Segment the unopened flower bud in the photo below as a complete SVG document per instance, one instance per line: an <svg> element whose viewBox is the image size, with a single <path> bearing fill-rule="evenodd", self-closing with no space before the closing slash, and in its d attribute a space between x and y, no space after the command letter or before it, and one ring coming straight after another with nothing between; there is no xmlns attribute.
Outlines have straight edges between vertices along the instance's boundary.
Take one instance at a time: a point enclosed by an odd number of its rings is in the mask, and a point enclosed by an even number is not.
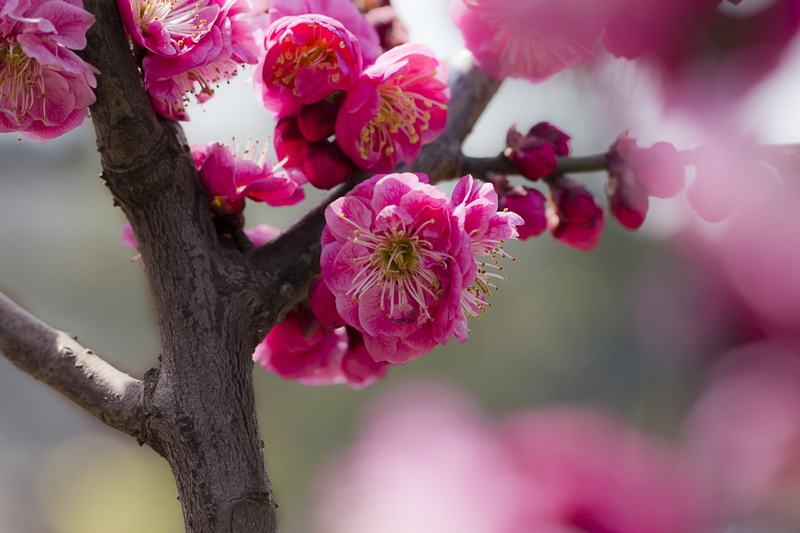
<svg viewBox="0 0 800 533"><path fill-rule="evenodd" d="M556 239L570 246L585 251L592 249L598 244L604 225L604 215L603 210L591 192L578 182L563 176L550 181L551 189L550 197L551 205L546 209L547 227Z"/></svg>
<svg viewBox="0 0 800 533"><path fill-rule="evenodd" d="M507 146L504 153L514 164L522 175L529 179L534 180L551 175L557 169L557 155L567 155L569 150L567 144L569 136L548 123L544 122L536 125L529 130L528 134L524 136L518 132L513 125L507 133Z"/></svg>
<svg viewBox="0 0 800 533"><path fill-rule="evenodd" d="M350 178L353 171L353 162L342 151L338 145L327 141L311 144L307 154L303 169L310 183L320 189L330 189Z"/></svg>
<svg viewBox="0 0 800 533"><path fill-rule="evenodd" d="M323 141L334 134L335 123L339 108L338 106L327 99L315 103L301 106L297 119L297 123L302 134L308 141L313 142Z"/></svg>
<svg viewBox="0 0 800 533"><path fill-rule="evenodd" d="M632 230L638 229L644 222L649 206L648 194L638 185L631 171L626 171L622 176L610 178L605 188L609 199L609 209L612 215L623 227Z"/></svg>
<svg viewBox="0 0 800 533"><path fill-rule="evenodd" d="M276 124L274 135L274 145L277 157L281 161L287 159L283 165L285 168L302 167L306 157L310 144L308 140L303 136L296 117L289 117L281 120Z"/></svg>
<svg viewBox="0 0 800 533"><path fill-rule="evenodd" d="M545 197L538 190L522 186L517 186L499 195L498 210L507 209L519 215L524 221L523 225L517 226L518 236L518 240L525 240L531 237L537 237L547 228L547 221L545 215Z"/></svg>
<svg viewBox="0 0 800 533"><path fill-rule="evenodd" d="M561 156L565 156L569 154L568 141L572 138L558 128L547 122L541 122L531 127L526 137L538 137L547 141L555 148L557 154Z"/></svg>

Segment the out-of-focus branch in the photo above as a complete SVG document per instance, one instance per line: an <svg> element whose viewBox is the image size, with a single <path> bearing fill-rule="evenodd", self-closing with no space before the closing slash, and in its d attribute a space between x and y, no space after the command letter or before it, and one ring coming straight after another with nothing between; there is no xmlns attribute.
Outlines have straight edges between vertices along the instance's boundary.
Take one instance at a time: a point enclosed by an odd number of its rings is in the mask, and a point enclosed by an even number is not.
<svg viewBox="0 0 800 533"><path fill-rule="evenodd" d="M21 370L42 381L97 417L107 425L136 437L140 436L142 424L143 383L116 369L64 332L52 328L18 306L4 295L0 293L0 352Z"/></svg>

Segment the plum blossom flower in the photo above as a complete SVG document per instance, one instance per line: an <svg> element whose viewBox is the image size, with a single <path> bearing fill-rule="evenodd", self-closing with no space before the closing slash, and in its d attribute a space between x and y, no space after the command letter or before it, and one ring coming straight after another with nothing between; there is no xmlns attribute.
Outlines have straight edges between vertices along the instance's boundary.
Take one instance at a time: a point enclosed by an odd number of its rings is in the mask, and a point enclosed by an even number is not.
<svg viewBox="0 0 800 533"><path fill-rule="evenodd" d="M221 14L224 19L224 14L233 2L229 1L224 4L218 0L118 0L117 3L124 26L134 42L141 47L166 57L176 57L187 53L211 31Z"/></svg>
<svg viewBox="0 0 800 533"><path fill-rule="evenodd" d="M73 52L86 46L85 33L94 22L94 16L84 10L79 3L60 0L34 0L26 2L11 1L0 4L0 132L20 132L33 141L45 141L59 136L79 126L88 115L87 106L96 101L91 88L96 85L95 75L97 71Z"/></svg>
<svg viewBox="0 0 800 533"><path fill-rule="evenodd" d="M375 64L365 69L350 92L338 115L335 129L337 140L343 150L359 168L372 172L387 172L393 170L399 161L412 162L419 154L422 146L438 137L444 131L447 105L450 99L446 67L434 55L433 51L421 44L407 44L399 46L380 56Z"/></svg>
<svg viewBox="0 0 800 533"><path fill-rule="evenodd" d="M272 92L281 94L285 98L305 104L317 103L337 90L350 90L361 69L362 61L358 40L339 21L323 15L308 14L281 18L273 22L267 30L265 42L266 49L261 72L265 87Z"/></svg>
<svg viewBox="0 0 800 533"><path fill-rule="evenodd" d="M292 205L301 201L305 197L301 186L307 181L304 175L297 169L284 170L280 169L271 170L273 163L262 154L258 157L254 148L246 147L241 154L237 148L232 149L218 143L210 145L200 144L191 146L193 156L213 211L222 215L236 214L243 210L245 198L265 202L272 206Z"/></svg>
<svg viewBox="0 0 800 533"><path fill-rule="evenodd" d="M380 39L377 32L364 15L362 15L350 0L273 0L269 13L270 18L272 22L286 16L295 16L305 14L315 14L324 15L338 21L358 39L364 64L368 65L373 64L381 52Z"/></svg>
<svg viewBox="0 0 800 533"><path fill-rule="evenodd" d="M459 203L455 209L443 192L427 184L427 176L406 173L374 176L331 204L326 210L327 225L322 236L322 270L325 283L335 297L336 310L345 322L363 333L366 346L375 360L399 364L429 352L438 344L446 344L453 334L461 343L467 339L467 316L478 316L484 308L483 296L492 286L491 275L478 269L476 256L504 255L498 241L515 236L514 224L516 215L489 216L487 204L492 204L490 189L477 189L469 176L462 178L456 199ZM491 210L496 213L496 195Z"/></svg>
<svg viewBox="0 0 800 533"><path fill-rule="evenodd" d="M360 389L385 376L389 365L375 361L367 351L360 333L350 328L341 327L334 329L322 323L305 304L288 313L284 321L275 325L265 339L256 348L252 358L261 364L264 369L286 379L293 379L305 385L345 384L352 388Z"/></svg>
<svg viewBox="0 0 800 533"><path fill-rule="evenodd" d="M492 77L499 79L510 77L527 79L534 82L540 82L560 71L572 68L590 59L601 31L607 10L603 3L590 0L453 0L451 7L452 18L463 34L466 46L473 54L479 66Z"/></svg>
<svg viewBox="0 0 800 533"><path fill-rule="evenodd" d="M498 259L511 257L504 251L504 241L518 237L516 226L524 224L522 217L511 211L498 211L498 196L493 185L489 183L482 184L468 175L461 179L454 189L451 200L454 205L454 213L459 221L459 225L468 235L472 254L476 264L477 272L475 285L469 287L462 292L462 309L468 316L479 318L486 309L486 298L492 295L492 290L498 290L495 279L506 280L500 273L504 268L498 265Z"/></svg>
<svg viewBox="0 0 800 533"><path fill-rule="evenodd" d="M247 10L247 3L240 0L228 3L218 19L199 42L183 53L176 55L151 54L144 58L142 65L145 77L145 85L157 112L166 119L186 121L190 120L185 110L189 94L193 94L199 103L203 103L213 96L215 87L235 76L244 64L255 64L257 60L257 46L254 36L255 28L244 17Z"/></svg>

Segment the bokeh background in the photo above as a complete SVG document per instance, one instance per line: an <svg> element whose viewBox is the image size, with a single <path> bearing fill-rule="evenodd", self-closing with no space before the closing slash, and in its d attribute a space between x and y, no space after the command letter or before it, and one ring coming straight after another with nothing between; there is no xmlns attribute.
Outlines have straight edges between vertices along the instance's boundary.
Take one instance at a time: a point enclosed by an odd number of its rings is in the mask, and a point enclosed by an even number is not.
<svg viewBox="0 0 800 533"><path fill-rule="evenodd" d="M475 331L465 346L453 342L416 361L391 370L387 379L361 391L335 387L304 387L255 368L256 398L268 469L272 479L282 532L310 531L308 496L316 475L332 452L352 442L365 408L389 389L421 378L449 384L470 394L489 418L528 408L566 402L605 407L633 425L671 440L679 436L685 416L708 378L709 361L738 335L706 308L700 272L680 251L686 230L715 233L723 226L701 222L682 196L669 200L651 200L651 212L643 230L631 234L609 220L600 245L590 253L577 252L544 235L534 241L509 243L506 250L518 260L505 266L508 278L492 300L494 308L470 327ZM138 378L157 362L158 336L145 277L132 251L120 243L120 227L126 222L98 177L100 169L90 122L43 146L9 134L0 135L0 290L53 326L77 334L80 341L119 368ZM0 358L0 532L74 533L175 532L184 530L170 469L156 454L110 429ZM465 145L468 155L490 156L502 151L506 129L515 122L521 130L546 119L571 134L574 154L601 153L626 128L644 147L663 139L684 150L703 141L690 115L659 107L656 86L626 62L608 65L562 73L537 86L511 80L505 82ZM800 142L800 104L796 96L800 75L800 45L791 50L781 68L739 104L732 118L756 142ZM275 124L256 102L245 72L202 107L194 106L185 129L189 142L213 142L228 138L267 139ZM449 20L446 0L395 0L395 6L414 40L426 42L445 58L457 60L462 41ZM306 203L286 209L250 204L246 211L248 226L265 222L284 229L320 196L311 191ZM587 174L585 181L600 194L605 177Z"/></svg>

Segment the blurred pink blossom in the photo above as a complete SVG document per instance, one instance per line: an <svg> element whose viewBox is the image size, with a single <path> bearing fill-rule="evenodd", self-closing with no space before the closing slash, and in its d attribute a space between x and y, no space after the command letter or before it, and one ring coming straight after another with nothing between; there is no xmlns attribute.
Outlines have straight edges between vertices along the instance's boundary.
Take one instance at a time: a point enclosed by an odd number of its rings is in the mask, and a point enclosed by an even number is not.
<svg viewBox="0 0 800 533"><path fill-rule="evenodd" d="M737 520L768 513L799 522L796 496L800 487L800 364L800 354L796 348L788 349L775 343L763 342L741 347L729 353L718 364L709 387L693 408L686 425L686 438L698 465L707 471L725 497L727 513Z"/></svg>
<svg viewBox="0 0 800 533"><path fill-rule="evenodd" d="M467 48L471 51L481 68L496 79L503 79L507 77L527 79L534 82L540 82L560 71L572 68L591 59L608 11L606 3L589 0L453 0L451 6L452 18L463 34Z"/></svg>
<svg viewBox="0 0 800 533"><path fill-rule="evenodd" d="M332 460L319 480L313 504L319 533L405 532L514 533L539 532L689 533L709 531L713 501L681 451L641 432L600 411L569 406L529 410L508 416L497 425L486 419L464 395L438 385L420 383L406 385L381 398L362 425L357 442Z"/></svg>

